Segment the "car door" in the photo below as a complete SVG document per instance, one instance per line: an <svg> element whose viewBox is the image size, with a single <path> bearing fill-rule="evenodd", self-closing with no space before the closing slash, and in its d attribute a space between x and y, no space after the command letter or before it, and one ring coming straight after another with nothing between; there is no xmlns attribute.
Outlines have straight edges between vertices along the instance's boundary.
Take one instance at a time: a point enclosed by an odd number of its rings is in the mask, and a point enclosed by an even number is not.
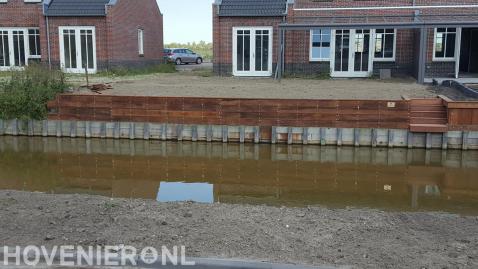
<svg viewBox="0 0 478 269"><path fill-rule="evenodd" d="M181 51L181 58L184 63L186 63L190 62L189 55L188 55L186 50L184 49L179 50Z"/></svg>
<svg viewBox="0 0 478 269"><path fill-rule="evenodd" d="M187 56L187 61L191 63L196 61L195 53L192 51L188 49L186 49L185 52Z"/></svg>

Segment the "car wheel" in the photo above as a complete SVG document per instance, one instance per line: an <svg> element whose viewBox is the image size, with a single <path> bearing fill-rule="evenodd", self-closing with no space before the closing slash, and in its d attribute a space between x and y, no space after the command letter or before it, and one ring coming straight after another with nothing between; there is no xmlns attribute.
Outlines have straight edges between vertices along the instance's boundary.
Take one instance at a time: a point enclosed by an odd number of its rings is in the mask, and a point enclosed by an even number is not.
<svg viewBox="0 0 478 269"><path fill-rule="evenodd" d="M202 58L197 58L196 63L197 64L199 65L202 64L203 61Z"/></svg>
<svg viewBox="0 0 478 269"><path fill-rule="evenodd" d="M177 58L175 62L176 64L177 65L181 65L182 63L182 61L179 57L178 60Z"/></svg>

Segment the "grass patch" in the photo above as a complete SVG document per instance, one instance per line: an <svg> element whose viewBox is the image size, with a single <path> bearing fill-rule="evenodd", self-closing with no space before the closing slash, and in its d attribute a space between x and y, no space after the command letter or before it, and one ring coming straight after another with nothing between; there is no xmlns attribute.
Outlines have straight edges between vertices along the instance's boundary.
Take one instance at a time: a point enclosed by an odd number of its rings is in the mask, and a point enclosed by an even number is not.
<svg viewBox="0 0 478 269"><path fill-rule="evenodd" d="M39 120L45 119L47 115L47 109L46 105L48 101L54 99L57 94L63 92L67 86L64 75L61 71L53 71L39 65L31 65L24 68L24 71L10 71L8 76L0 82L0 118L5 120L14 119L26 120L30 119Z"/></svg>
<svg viewBox="0 0 478 269"><path fill-rule="evenodd" d="M210 77L215 76L215 75L212 69L208 68L198 68L190 71L181 72L180 74L183 75L187 75L205 77Z"/></svg>
<svg viewBox="0 0 478 269"><path fill-rule="evenodd" d="M307 75L303 74L293 73L286 73L282 76L285 78L294 78L309 79L326 80L331 79L331 77L329 73L323 73Z"/></svg>
<svg viewBox="0 0 478 269"><path fill-rule="evenodd" d="M144 75L158 73L176 73L176 67L174 64L170 63L166 63L166 64L155 65L142 68L113 68L109 70L100 72L95 75L96 76L102 76L113 77L117 76L121 77L122 76L131 76Z"/></svg>

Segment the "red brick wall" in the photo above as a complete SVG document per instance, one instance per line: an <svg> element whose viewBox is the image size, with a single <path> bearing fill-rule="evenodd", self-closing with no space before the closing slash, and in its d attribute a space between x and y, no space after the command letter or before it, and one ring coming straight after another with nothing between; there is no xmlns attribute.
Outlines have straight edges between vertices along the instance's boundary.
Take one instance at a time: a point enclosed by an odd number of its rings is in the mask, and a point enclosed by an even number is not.
<svg viewBox="0 0 478 269"><path fill-rule="evenodd" d="M59 66L60 61L59 36L59 26L94 26L96 31L96 47L97 65L99 70L117 66L138 67L151 63L158 63L162 61L163 41L163 18L155 0L119 0L115 6L109 7L108 12L106 17L49 17L51 59L53 66ZM40 16L41 39L42 45L42 62L48 62L47 33L44 17ZM140 57L138 53L138 41L137 30L144 29L144 56Z"/></svg>
<svg viewBox="0 0 478 269"><path fill-rule="evenodd" d="M216 7L213 5L213 47L214 55L213 64L232 65L233 58L233 27L257 27L261 26L268 27L273 27L273 64L277 63L278 55L278 38L279 34L278 29L278 24L282 22L283 17L221 17L217 16Z"/></svg>
<svg viewBox="0 0 478 269"><path fill-rule="evenodd" d="M134 65L162 61L163 51L163 17L155 0L119 0L117 4L109 8L108 13L109 45L109 54L110 60L113 65L122 64L132 64ZM140 56L138 52L138 29L144 29L144 56Z"/></svg>
<svg viewBox="0 0 478 269"><path fill-rule="evenodd" d="M316 17L351 16L363 17L367 16L394 15L413 16L416 9L390 10L339 10L313 11L293 10L296 8L331 8L354 7L365 7L374 6L378 7L389 6L412 6L414 1L410 0L368 1L337 0L329 1L295 0L295 4L289 4L287 20L288 23L296 23L306 20L310 23ZM227 32L231 25L247 25L254 26L263 25L263 19L251 18L219 18L215 15L214 20L215 29L214 34L214 39L215 47L214 51L217 64L229 64L232 58L231 53L232 46L231 43L231 31ZM285 62L291 64L305 64L309 63L309 31L300 30L302 31L286 31L286 41ZM396 60L395 63L403 67L414 65L416 56L415 53L415 30L398 30L397 35ZM432 8L430 9L420 9L421 13L425 15L448 15L452 16L456 14L478 14L478 8ZM416 0L416 5L435 5L474 4L478 5L478 0ZM433 31L431 28L429 32L428 51L428 62L431 62L433 49ZM445 17L440 17L444 20L448 19ZM274 57L278 56L275 52ZM278 39L274 39L276 43Z"/></svg>
<svg viewBox="0 0 478 269"><path fill-rule="evenodd" d="M0 27L37 27L39 26L42 9L41 4L37 3L24 3L24 0L8 0L8 3L0 3Z"/></svg>

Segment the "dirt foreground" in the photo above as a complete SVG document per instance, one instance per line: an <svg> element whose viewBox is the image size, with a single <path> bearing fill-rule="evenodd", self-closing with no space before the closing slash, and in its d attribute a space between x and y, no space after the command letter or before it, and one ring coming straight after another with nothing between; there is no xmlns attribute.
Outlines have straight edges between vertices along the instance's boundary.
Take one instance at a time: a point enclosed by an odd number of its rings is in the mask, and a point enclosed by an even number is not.
<svg viewBox="0 0 478 269"><path fill-rule="evenodd" d="M285 263L294 263L316 265L351 265L357 268L478 268L478 218L439 213L388 213L376 210L362 209L291 208L218 204L176 203L159 204L155 201L118 199L84 195L56 195L8 191L0 191L0 245L16 246L39 245L50 247L57 245L131 245L136 247L185 245L189 257L228 258Z"/></svg>
<svg viewBox="0 0 478 269"><path fill-rule="evenodd" d="M403 96L420 98L425 97L432 98L437 96L431 91L429 86L417 84L413 79L398 79L387 81L368 79L284 79L280 82L276 81L271 78L242 78L210 76L212 77L204 77L192 74L175 73L173 74L158 74L124 77L92 77L90 83L111 83L112 89L101 93L105 95L138 96L196 97L235 98L298 99L369 99L400 100ZM72 84L78 86L86 83L81 77L77 76L69 80ZM89 90L84 89L75 93L92 94Z"/></svg>

